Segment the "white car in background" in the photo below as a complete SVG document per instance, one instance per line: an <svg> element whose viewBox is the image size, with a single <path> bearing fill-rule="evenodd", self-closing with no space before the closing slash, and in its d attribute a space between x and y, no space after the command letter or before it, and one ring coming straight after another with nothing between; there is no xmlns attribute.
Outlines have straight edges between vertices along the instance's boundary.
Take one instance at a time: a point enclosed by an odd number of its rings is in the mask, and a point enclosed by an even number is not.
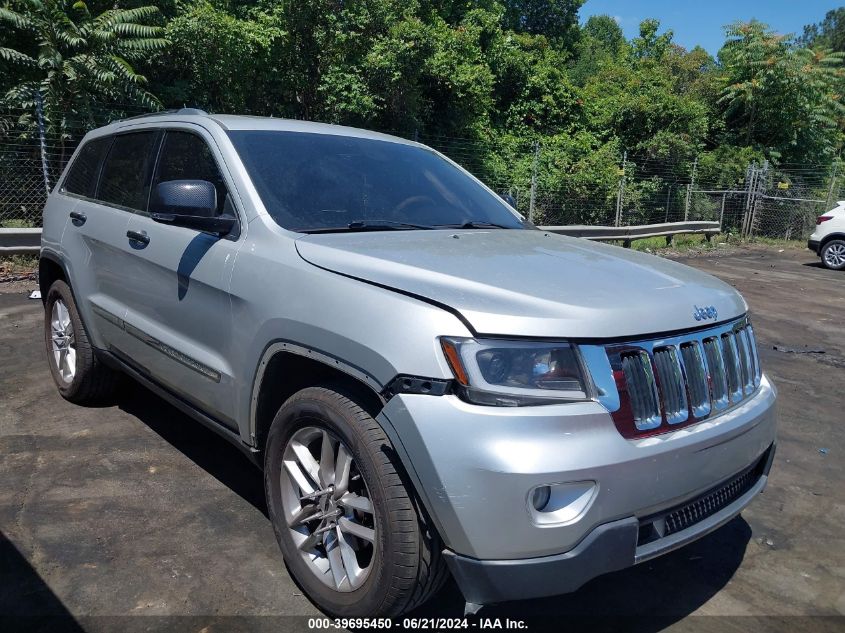
<svg viewBox="0 0 845 633"><path fill-rule="evenodd" d="M816 229L808 241L808 247L820 256L822 262L825 267L836 270L845 270L845 201L838 201L835 208L818 217Z"/></svg>

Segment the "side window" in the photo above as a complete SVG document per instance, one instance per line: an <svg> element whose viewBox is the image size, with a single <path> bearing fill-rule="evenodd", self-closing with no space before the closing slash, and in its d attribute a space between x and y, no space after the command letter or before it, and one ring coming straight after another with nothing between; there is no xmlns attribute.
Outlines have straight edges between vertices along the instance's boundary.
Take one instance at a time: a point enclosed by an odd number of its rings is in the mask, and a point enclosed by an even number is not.
<svg viewBox="0 0 845 633"><path fill-rule="evenodd" d="M62 191L88 197L93 197L102 160L112 140L111 136L88 141L81 149L69 170L68 174L63 183Z"/></svg>
<svg viewBox="0 0 845 633"><path fill-rule="evenodd" d="M161 182L176 180L204 180L212 183L217 191L217 214L234 214L228 194L228 190L211 151L205 141L197 135L189 132L175 131L167 131L161 152L154 181L154 186Z"/></svg>
<svg viewBox="0 0 845 633"><path fill-rule="evenodd" d="M117 135L106 158L100 179L96 198L104 202L138 210L146 210L149 191L149 173L158 134L156 130Z"/></svg>

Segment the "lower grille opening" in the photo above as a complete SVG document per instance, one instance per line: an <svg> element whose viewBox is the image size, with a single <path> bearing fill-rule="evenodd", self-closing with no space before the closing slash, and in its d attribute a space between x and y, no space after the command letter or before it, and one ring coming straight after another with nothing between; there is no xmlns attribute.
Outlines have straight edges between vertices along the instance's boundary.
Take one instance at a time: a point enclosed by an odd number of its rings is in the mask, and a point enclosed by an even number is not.
<svg viewBox="0 0 845 633"><path fill-rule="evenodd" d="M714 514L735 501L753 487L762 476L771 448L769 448L756 462L733 477L685 504L640 520L637 546L641 546L686 529Z"/></svg>

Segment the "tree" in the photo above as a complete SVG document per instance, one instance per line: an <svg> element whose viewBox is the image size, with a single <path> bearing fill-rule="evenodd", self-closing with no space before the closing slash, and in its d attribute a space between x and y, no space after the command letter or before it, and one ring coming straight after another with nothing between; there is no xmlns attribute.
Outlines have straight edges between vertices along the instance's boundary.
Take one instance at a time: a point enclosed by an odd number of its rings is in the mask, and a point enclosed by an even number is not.
<svg viewBox="0 0 845 633"><path fill-rule="evenodd" d="M845 52L845 6L827 12L824 19L820 23L809 25L804 27L803 35L798 39L798 43L805 47L831 49L838 52Z"/></svg>
<svg viewBox="0 0 845 633"><path fill-rule="evenodd" d="M257 9L241 18L205 0L192 3L166 24L166 36L170 44L169 48L150 62L149 67L153 74L155 91L167 105L178 107L185 105L198 106L216 112L229 112L263 114L278 114L271 94L280 81L275 56L285 34L279 11Z"/></svg>
<svg viewBox="0 0 845 633"><path fill-rule="evenodd" d="M826 162L832 159L842 140L841 125L845 110L841 101L842 63L845 54L792 46L788 36L777 35L760 22L754 21L746 23L735 23L726 28L727 42L718 55L724 70L724 87L719 102L724 108L723 114L728 132L726 141L764 150L773 158L791 162Z"/></svg>
<svg viewBox="0 0 845 633"><path fill-rule="evenodd" d="M507 28L517 32L523 32L547 36L554 39L572 37L574 29L577 29L577 12L586 0L503 0L504 10L503 25Z"/></svg>
<svg viewBox="0 0 845 633"><path fill-rule="evenodd" d="M574 83L578 85L583 85L599 72L604 65L611 65L620 63L619 57L627 54L629 46L625 39L621 28L614 18L606 15L590 16L581 30L576 47L574 59L570 64L571 68L570 75Z"/></svg>
<svg viewBox="0 0 845 633"><path fill-rule="evenodd" d="M78 0L73 3L56 0L19 0L0 8L0 22L14 29L20 34L17 47L7 46L0 48L0 59L19 68L18 78L2 97L5 104L32 110L38 92L42 95L47 120L51 128L64 138L73 120L94 124L95 106L112 103L123 104L130 102L146 108L157 108L159 103L155 96L145 90L146 78L135 71L132 64L165 47L161 27L141 23L157 16L158 10L152 6L143 6L131 9L109 9L92 16L85 2Z"/></svg>
<svg viewBox="0 0 845 633"><path fill-rule="evenodd" d="M639 37L633 39L633 53L636 58L643 59L661 60L672 44L673 32L669 30L658 36L658 31L660 27L660 22L655 19L647 19L641 22L639 29Z"/></svg>
<svg viewBox="0 0 845 633"><path fill-rule="evenodd" d="M597 15L589 17L582 30L582 37L588 38L594 42L596 47L608 53L613 56L617 55L624 47L626 43L623 32L617 21L609 15Z"/></svg>

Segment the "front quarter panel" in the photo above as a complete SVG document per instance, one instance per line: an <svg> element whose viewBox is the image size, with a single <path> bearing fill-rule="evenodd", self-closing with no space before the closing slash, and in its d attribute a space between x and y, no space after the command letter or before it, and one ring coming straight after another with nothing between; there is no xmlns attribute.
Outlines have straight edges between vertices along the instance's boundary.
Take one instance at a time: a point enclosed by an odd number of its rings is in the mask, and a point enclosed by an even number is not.
<svg viewBox="0 0 845 633"><path fill-rule="evenodd" d="M469 331L456 317L440 308L398 293L318 268L302 260L296 252L294 241L287 233L268 225L272 221L259 217L250 224L249 239L239 254L231 282L233 309L233 349L237 350L235 362L238 374L244 377L236 390L242 440L253 445L255 441L254 422L251 409L255 381L264 355L275 343L288 342L337 361L341 369L349 368L366 377L369 384L378 391L399 373L446 379L453 377L439 348L438 337L442 335L469 336Z"/></svg>

